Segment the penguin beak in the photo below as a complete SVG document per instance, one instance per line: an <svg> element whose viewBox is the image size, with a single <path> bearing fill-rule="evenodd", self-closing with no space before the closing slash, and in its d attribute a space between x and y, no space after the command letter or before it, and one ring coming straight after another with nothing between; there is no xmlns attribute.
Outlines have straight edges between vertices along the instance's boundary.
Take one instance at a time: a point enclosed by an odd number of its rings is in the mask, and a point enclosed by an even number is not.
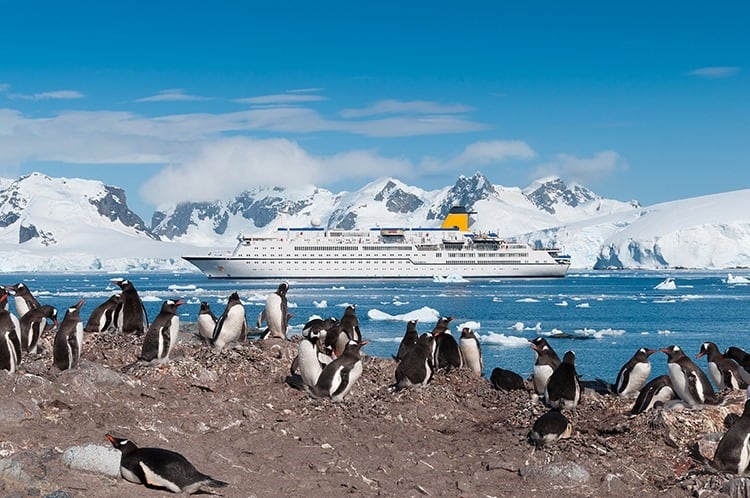
<svg viewBox="0 0 750 498"><path fill-rule="evenodd" d="M115 438L109 434L106 434L105 436L108 441L114 445L116 442Z"/></svg>
<svg viewBox="0 0 750 498"><path fill-rule="evenodd" d="M649 356L658 351L659 350L653 349L647 349L646 351L646 355Z"/></svg>
<svg viewBox="0 0 750 498"><path fill-rule="evenodd" d="M696 355L696 359L698 359L702 358L705 354L705 353L701 351L702 352L700 352Z"/></svg>

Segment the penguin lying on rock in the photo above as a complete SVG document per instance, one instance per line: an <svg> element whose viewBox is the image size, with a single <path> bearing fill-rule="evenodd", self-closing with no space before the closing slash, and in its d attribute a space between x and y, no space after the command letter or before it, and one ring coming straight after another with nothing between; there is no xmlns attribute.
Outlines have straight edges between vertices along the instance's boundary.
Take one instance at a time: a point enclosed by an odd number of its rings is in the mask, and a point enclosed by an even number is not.
<svg viewBox="0 0 750 498"><path fill-rule="evenodd" d="M121 451L120 471L123 478L131 482L144 485L150 488L166 489L175 493L193 494L199 492L204 487L220 488L228 484L215 479L198 471L186 458L178 453L163 448L140 448L130 440L106 434L106 438L110 441L115 448Z"/></svg>
<svg viewBox="0 0 750 498"><path fill-rule="evenodd" d="M552 409L541 416L537 419L528 435L528 439L530 443L535 445L537 449L543 446L557 441L560 439L571 437L573 430L572 426L568 419L561 413L559 409Z"/></svg>

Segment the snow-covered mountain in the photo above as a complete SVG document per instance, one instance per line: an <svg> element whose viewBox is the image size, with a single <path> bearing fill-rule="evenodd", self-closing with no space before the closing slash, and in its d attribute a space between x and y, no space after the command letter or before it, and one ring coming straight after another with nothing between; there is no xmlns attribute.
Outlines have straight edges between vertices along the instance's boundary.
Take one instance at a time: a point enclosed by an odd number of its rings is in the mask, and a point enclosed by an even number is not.
<svg viewBox="0 0 750 498"><path fill-rule="evenodd" d="M557 177L542 178L523 189L492 184L483 174L459 177L454 185L430 192L389 177L374 181L356 191L335 193L313 186L298 189L254 188L232 199L177 205L154 212L150 228L128 208L124 190L91 180L52 178L37 173L14 180L0 179L0 246L5 256L0 265L2 271L101 270L112 271L193 269L179 256L234 247L237 233L267 232L282 226L308 226L312 224L341 228L380 226L438 226L451 206L462 205L475 211L473 229L495 231L507 238L516 238L541 247L558 246L571 255L574 268L750 268L750 189L642 207L637 201L623 202L604 198L580 185L567 185Z"/></svg>

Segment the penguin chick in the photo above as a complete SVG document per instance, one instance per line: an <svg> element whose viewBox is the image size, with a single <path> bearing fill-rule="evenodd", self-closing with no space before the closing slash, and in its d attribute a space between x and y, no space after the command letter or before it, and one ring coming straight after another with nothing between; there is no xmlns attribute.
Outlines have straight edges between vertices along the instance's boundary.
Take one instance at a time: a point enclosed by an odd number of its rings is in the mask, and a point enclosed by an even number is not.
<svg viewBox="0 0 750 498"><path fill-rule="evenodd" d="M197 318L197 322L199 335L203 340L204 342L209 343L212 339L214 330L218 319L212 311L208 302L202 300L200 307L199 313Z"/></svg>
<svg viewBox="0 0 750 498"><path fill-rule="evenodd" d="M147 487L165 489L175 493L195 494L201 491L203 487L219 488L227 486L226 482L220 481L200 472L181 454L163 448L140 448L130 440L106 434L106 437L115 448L121 451L120 470L122 477L130 482L143 485Z"/></svg>

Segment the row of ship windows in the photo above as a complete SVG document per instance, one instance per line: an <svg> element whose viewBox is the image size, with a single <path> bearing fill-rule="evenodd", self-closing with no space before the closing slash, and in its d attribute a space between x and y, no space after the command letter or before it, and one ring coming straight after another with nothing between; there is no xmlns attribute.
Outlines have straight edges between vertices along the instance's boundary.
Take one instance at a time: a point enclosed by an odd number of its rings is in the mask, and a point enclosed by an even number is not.
<svg viewBox="0 0 750 498"><path fill-rule="evenodd" d="M279 261L270 260L261 262L264 264L270 264L289 265L290 263L308 265L306 264L317 265L325 264L328 265L344 265L348 263L362 265L383 265L387 263L391 265L403 262L401 261L392 260L385 262L362 261L356 260L351 261L343 260L335 260L313 261L304 260L284 261ZM451 265L460 265L467 264L463 261L455 261L449 260L444 262L444 264ZM522 264L521 260L502 260L501 264ZM251 261L247 261L247 264L260 263L260 261ZM496 263L484 262L477 262L480 264L494 264Z"/></svg>
<svg viewBox="0 0 750 498"><path fill-rule="evenodd" d="M505 253L501 254L484 252L475 253L469 252L449 252L446 256L454 258L470 258L474 257L487 258L503 258L504 261L508 258L524 258L528 257L528 253ZM382 256L396 257L398 254L391 253L389 254L383 254ZM259 255L262 257L274 257L274 255L268 255L264 253ZM437 258L442 257L442 253L434 253ZM324 258L327 256L323 254L318 254L317 257ZM286 254L286 258L292 258L292 254ZM361 255L352 254L351 257L361 257ZM309 254L308 257L316 257L316 254Z"/></svg>

